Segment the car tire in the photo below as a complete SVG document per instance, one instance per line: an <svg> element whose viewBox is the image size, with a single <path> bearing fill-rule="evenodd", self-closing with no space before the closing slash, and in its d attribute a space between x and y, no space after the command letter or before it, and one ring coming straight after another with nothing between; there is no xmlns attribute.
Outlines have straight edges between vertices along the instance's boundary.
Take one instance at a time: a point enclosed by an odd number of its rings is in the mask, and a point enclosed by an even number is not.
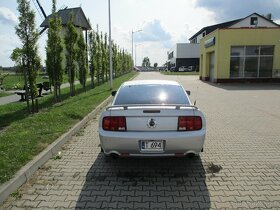
<svg viewBox="0 0 280 210"><path fill-rule="evenodd" d="M188 154L186 156L187 159L195 159L199 157L199 155L192 153Z"/></svg>

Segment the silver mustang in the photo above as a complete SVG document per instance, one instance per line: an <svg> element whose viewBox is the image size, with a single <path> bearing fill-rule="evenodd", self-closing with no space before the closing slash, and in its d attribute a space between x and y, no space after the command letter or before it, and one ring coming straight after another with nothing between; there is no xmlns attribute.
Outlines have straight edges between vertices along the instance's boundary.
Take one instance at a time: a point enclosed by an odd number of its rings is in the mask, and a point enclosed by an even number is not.
<svg viewBox="0 0 280 210"><path fill-rule="evenodd" d="M180 84L174 81L158 80L136 80L123 83L120 88L111 94L115 97L111 105L101 114L99 122L99 133L101 145L101 150L107 155L126 157L131 156L176 156L197 155L202 151L205 138L206 128L206 123L204 115L196 106L192 105L187 93Z"/></svg>

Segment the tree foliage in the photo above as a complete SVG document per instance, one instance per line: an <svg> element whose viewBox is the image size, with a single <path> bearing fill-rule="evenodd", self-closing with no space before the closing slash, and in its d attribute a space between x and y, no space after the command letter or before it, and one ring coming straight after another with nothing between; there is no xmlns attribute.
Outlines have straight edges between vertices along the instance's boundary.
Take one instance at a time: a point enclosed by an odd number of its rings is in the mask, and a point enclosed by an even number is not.
<svg viewBox="0 0 280 210"><path fill-rule="evenodd" d="M49 20L49 24L48 37L46 51L46 66L47 72L49 76L51 84L54 86L54 94L55 102L61 101L60 87L63 81L64 68L63 67L63 41L61 35L62 23L61 19L57 14L55 10L56 6L55 7L56 2L57 1L53 0L53 17Z"/></svg>
<svg viewBox="0 0 280 210"><path fill-rule="evenodd" d="M22 58L23 54L21 53L23 53L21 48L17 47L18 48L15 48L10 56L10 59L15 62L16 72L18 73L22 73L22 60L23 56Z"/></svg>
<svg viewBox="0 0 280 210"><path fill-rule="evenodd" d="M104 56L103 54L104 58L104 68L105 80L107 83L109 76L109 72L110 68L109 63L109 52L108 37L107 33L105 33L104 38Z"/></svg>
<svg viewBox="0 0 280 210"><path fill-rule="evenodd" d="M93 88L95 83L94 82L94 76L96 79L97 85L108 81L109 79L110 71L109 73L110 68L109 61L109 42L108 37L106 33L104 34L98 31L98 24L96 31L92 30L89 34L89 66L91 78L91 87ZM117 77L122 75L131 71L132 67L132 58L130 54L125 50L120 48L117 44L112 41L112 57L113 77Z"/></svg>
<svg viewBox="0 0 280 210"><path fill-rule="evenodd" d="M78 42L78 58L77 56L79 71L79 79L80 83L83 87L83 90L86 91L86 84L88 67L87 62L87 57L86 44L83 36L83 32L81 31L79 35Z"/></svg>
<svg viewBox="0 0 280 210"><path fill-rule="evenodd" d="M30 2L26 0L17 0L18 5L19 17L19 24L15 28L18 36L22 44L21 52L22 68L25 73L26 71L25 84L29 84L29 89L26 86L26 93L28 97L30 89L30 94L32 102L32 110L28 111L36 112L34 100L37 95L37 91L36 82L37 73L41 66L40 63L40 59L38 55L38 50L37 43L39 34L35 28L35 13L31 10L30 6ZM27 100L27 104L29 110L29 99L26 96Z"/></svg>
<svg viewBox="0 0 280 210"><path fill-rule="evenodd" d="M68 21L67 28L65 38L66 56L66 67L68 75L68 79L70 84L70 95L73 96L75 95L75 87L74 83L75 79L75 75L77 70L77 49L78 33L76 28L73 23L73 16L72 14L69 23Z"/></svg>
<svg viewBox="0 0 280 210"><path fill-rule="evenodd" d="M144 57L143 61L142 62L142 67L143 67L147 68L151 66L150 59L148 57Z"/></svg>
<svg viewBox="0 0 280 210"><path fill-rule="evenodd" d="M98 28L98 24L97 26L96 39L96 58L95 56L96 60L96 71L97 85L100 85L100 73L102 66L102 61L101 44L101 40L100 38L101 34L99 34Z"/></svg>
<svg viewBox="0 0 280 210"><path fill-rule="evenodd" d="M95 73L97 66L96 62L96 58L97 50L96 52L97 47L96 38L96 33L93 31L92 30L89 34L89 65L91 80L91 88L94 88L94 79Z"/></svg>

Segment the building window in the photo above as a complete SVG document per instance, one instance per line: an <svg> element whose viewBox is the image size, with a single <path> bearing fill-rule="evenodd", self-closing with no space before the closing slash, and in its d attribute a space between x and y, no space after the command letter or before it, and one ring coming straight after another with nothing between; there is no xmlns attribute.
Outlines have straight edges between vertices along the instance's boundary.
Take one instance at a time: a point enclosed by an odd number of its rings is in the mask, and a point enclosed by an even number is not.
<svg viewBox="0 0 280 210"><path fill-rule="evenodd" d="M235 46L231 48L230 71L230 78L255 78L272 77L273 59L274 46Z"/></svg>
<svg viewBox="0 0 280 210"><path fill-rule="evenodd" d="M172 51L172 52L168 54L168 58L169 60L173 58L174 56L174 51Z"/></svg>
<svg viewBox="0 0 280 210"><path fill-rule="evenodd" d="M250 25L257 25L258 21L258 18L256 17L251 17Z"/></svg>

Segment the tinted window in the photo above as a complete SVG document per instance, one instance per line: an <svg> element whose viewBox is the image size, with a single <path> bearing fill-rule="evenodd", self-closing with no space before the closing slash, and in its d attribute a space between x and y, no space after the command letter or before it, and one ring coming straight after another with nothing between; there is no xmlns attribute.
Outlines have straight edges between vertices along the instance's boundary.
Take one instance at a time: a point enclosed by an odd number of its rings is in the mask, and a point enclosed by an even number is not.
<svg viewBox="0 0 280 210"><path fill-rule="evenodd" d="M173 85L133 85L131 86L124 86L119 90L115 100L115 105L136 104L189 104L189 101L184 90L182 87Z"/></svg>

